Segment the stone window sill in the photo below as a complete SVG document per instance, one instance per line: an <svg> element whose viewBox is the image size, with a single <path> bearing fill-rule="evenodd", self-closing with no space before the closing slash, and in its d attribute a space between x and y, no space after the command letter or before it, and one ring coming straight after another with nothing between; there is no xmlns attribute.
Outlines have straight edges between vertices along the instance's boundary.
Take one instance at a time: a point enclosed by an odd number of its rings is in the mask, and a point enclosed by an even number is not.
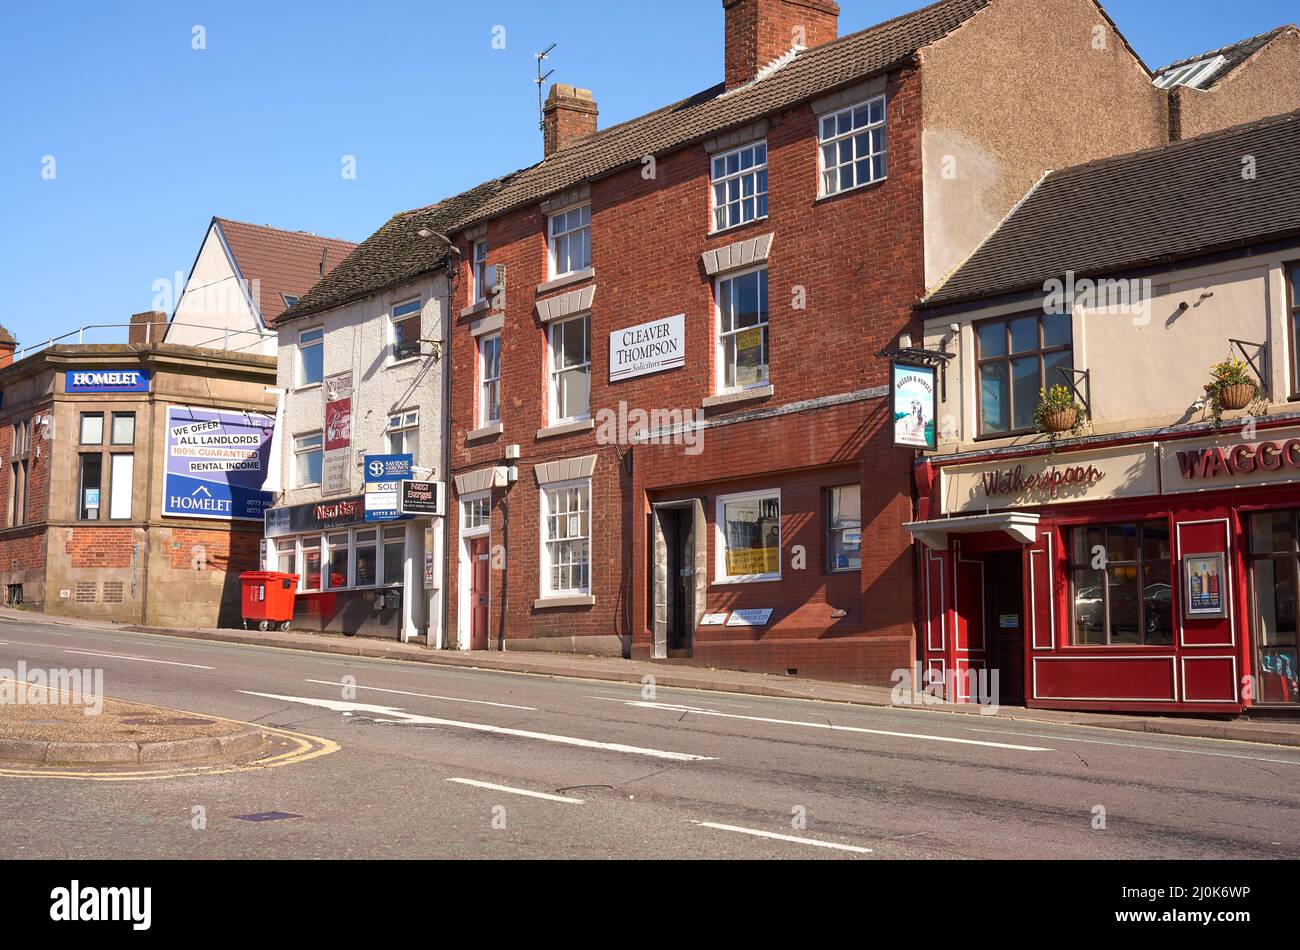
<svg viewBox="0 0 1300 950"><path fill-rule="evenodd" d="M721 394L708 397L703 400L702 407L706 409L751 401L771 398L774 394L774 386L770 385Z"/></svg>
<svg viewBox="0 0 1300 950"><path fill-rule="evenodd" d="M594 429L594 419L582 420L559 424L538 430L536 438L540 440L558 437L575 433L590 431Z"/></svg>
<svg viewBox="0 0 1300 950"><path fill-rule="evenodd" d="M499 421L497 421L470 432L466 437L467 443L501 435L503 432L503 424Z"/></svg>
<svg viewBox="0 0 1300 950"><path fill-rule="evenodd" d="M595 605L595 597L591 595L574 595L570 596L551 596L540 598L534 602L534 609L541 610L548 609L578 607L587 607Z"/></svg>
<svg viewBox="0 0 1300 950"><path fill-rule="evenodd" d="M592 267L587 269L558 277L538 285L536 289L537 296L543 295L555 290L595 278L595 271Z"/></svg>
<svg viewBox="0 0 1300 950"><path fill-rule="evenodd" d="M490 300L485 298L461 310L459 316L463 319L476 316L480 314L488 312L490 308Z"/></svg>

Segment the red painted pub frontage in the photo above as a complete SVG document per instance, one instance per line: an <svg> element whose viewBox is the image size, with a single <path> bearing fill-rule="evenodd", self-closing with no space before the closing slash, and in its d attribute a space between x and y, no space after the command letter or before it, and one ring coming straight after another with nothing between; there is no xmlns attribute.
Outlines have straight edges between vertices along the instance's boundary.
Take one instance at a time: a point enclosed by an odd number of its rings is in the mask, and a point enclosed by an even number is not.
<svg viewBox="0 0 1300 950"><path fill-rule="evenodd" d="M921 661L928 676L955 684L956 701L970 701L969 671L998 671L999 702L1043 708L1112 710L1154 713L1237 714L1251 707L1298 707L1296 597L1300 582L1300 413L1259 420L1255 426L1226 425L1217 433L1203 425L1084 440L1053 453L1038 445L921 459L915 470L920 506L918 521L909 526L919 551Z"/></svg>

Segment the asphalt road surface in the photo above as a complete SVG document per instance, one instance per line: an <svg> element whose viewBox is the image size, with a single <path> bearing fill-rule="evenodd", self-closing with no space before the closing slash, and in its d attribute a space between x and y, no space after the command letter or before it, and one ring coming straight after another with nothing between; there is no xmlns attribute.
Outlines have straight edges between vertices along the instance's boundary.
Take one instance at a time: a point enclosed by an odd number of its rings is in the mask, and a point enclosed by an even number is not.
<svg viewBox="0 0 1300 950"><path fill-rule="evenodd" d="M1062 725L671 689L645 695L639 686L438 667L71 627L34 620L0 621L0 669L101 667L108 696L276 726L337 742L335 753L276 768L130 782L0 777L0 858L62 858L816 858L861 860L911 858L1294 858L1300 855L1300 750L1237 742L1161 737Z"/></svg>

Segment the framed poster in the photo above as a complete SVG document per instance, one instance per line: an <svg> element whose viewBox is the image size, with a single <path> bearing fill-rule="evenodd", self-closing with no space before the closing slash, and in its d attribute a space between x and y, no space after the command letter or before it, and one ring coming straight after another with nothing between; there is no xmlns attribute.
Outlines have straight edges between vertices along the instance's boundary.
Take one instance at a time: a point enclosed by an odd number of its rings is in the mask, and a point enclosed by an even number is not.
<svg viewBox="0 0 1300 950"><path fill-rule="evenodd" d="M937 412L937 367L895 363L891 367L891 385L894 426L894 442L895 446L924 450L937 450L936 416Z"/></svg>
<svg viewBox="0 0 1300 950"><path fill-rule="evenodd" d="M1225 618L1227 614L1227 591L1224 553L1215 553L1184 556L1183 561L1184 613L1185 619Z"/></svg>

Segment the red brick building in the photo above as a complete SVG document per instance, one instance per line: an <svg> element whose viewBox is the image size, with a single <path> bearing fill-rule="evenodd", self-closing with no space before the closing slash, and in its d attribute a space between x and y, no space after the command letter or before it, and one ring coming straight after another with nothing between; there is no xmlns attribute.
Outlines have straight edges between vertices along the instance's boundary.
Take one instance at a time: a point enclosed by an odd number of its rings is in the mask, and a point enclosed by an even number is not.
<svg viewBox="0 0 1300 950"><path fill-rule="evenodd" d="M693 659L718 665L878 682L915 660L915 569L910 537L912 452L893 447L884 350L918 327L910 306L967 254L1045 169L1166 140L1167 104L1148 71L1092 0L950 0L837 40L837 5L824 0L725 0L725 84L600 133L593 94L557 85L546 104L546 160L493 183L493 193L450 231L459 252L451 353L451 641L464 649L551 649ZM1068 32L1097 38L1091 49Z"/></svg>

